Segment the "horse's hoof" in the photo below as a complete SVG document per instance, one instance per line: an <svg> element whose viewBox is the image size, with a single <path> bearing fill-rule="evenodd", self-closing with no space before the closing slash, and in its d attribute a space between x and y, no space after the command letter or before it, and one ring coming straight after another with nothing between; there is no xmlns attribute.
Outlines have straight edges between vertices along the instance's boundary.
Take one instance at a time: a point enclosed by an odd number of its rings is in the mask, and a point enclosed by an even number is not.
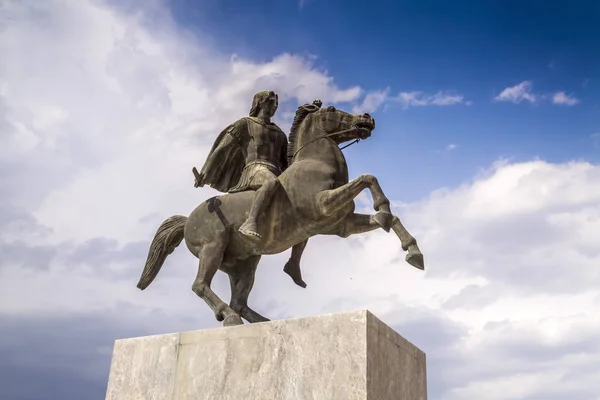
<svg viewBox="0 0 600 400"><path fill-rule="evenodd" d="M228 315L223 321L223 326L226 327L230 326L243 325L243 322L240 316L236 315Z"/></svg>
<svg viewBox="0 0 600 400"><path fill-rule="evenodd" d="M379 224L381 228L388 232L390 231L393 221L394 215L388 212L384 211L378 211L373 217L375 221Z"/></svg>
<svg viewBox="0 0 600 400"><path fill-rule="evenodd" d="M424 270L424 258L422 253L418 252L419 253L410 253L406 255L406 262L413 266L414 267L421 270Z"/></svg>

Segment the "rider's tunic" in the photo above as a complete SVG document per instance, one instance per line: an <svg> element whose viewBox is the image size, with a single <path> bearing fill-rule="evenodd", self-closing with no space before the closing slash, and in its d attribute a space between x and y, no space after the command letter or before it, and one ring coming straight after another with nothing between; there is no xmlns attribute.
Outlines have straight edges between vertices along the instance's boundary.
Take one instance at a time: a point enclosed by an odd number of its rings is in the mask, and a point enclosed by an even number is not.
<svg viewBox="0 0 600 400"><path fill-rule="evenodd" d="M255 118L245 118L250 140L259 141L269 140L273 142L267 145L282 149L281 150L279 159L272 160L261 159L257 151L254 155L249 155L247 163L243 170L239 181L234 187L230 188L228 192L233 193L248 190L256 190L266 182L275 179L280 175L285 166L280 164L286 161L287 145L287 139L285 135L277 125L273 124L268 125ZM263 143L254 143L249 145L257 147Z"/></svg>

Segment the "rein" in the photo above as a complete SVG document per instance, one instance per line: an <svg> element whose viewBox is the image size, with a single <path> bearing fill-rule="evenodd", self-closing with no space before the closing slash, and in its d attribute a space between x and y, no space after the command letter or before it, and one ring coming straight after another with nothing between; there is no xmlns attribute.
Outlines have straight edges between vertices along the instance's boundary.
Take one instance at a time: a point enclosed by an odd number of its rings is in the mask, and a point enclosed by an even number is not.
<svg viewBox="0 0 600 400"><path fill-rule="evenodd" d="M356 139L350 143L340 148L340 150L342 150L354 144L358 143L358 142L362 139L358 138Z"/></svg>
<svg viewBox="0 0 600 400"><path fill-rule="evenodd" d="M339 135L345 133L357 130L359 128L355 127L351 128L332 133L325 135L319 136L304 144L297 149L292 157L292 159L305 147L308 145L313 143L321 139L327 139L333 142L334 141L330 138L333 136ZM340 149L342 150L351 145L357 143L362 139L358 138ZM338 144L334 142L337 146Z"/></svg>

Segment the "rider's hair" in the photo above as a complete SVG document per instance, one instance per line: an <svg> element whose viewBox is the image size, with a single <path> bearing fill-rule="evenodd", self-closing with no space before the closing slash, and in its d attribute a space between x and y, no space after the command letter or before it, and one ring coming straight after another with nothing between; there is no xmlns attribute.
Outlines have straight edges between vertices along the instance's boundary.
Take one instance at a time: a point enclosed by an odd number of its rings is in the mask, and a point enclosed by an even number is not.
<svg viewBox="0 0 600 400"><path fill-rule="evenodd" d="M262 91L260 92L259 92L254 95L252 105L248 115L251 117L257 117L260 111L261 105L268 97L276 95L273 91Z"/></svg>

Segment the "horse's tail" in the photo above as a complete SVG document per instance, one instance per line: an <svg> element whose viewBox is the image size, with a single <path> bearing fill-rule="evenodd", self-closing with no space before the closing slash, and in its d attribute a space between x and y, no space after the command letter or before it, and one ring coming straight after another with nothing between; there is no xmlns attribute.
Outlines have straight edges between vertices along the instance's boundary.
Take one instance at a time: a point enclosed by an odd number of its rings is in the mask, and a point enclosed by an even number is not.
<svg viewBox="0 0 600 400"><path fill-rule="evenodd" d="M184 238L184 227L188 217L177 215L169 218L162 223L158 229L150 246L145 266L137 286L141 291L149 286L156 277L168 255L171 254Z"/></svg>

